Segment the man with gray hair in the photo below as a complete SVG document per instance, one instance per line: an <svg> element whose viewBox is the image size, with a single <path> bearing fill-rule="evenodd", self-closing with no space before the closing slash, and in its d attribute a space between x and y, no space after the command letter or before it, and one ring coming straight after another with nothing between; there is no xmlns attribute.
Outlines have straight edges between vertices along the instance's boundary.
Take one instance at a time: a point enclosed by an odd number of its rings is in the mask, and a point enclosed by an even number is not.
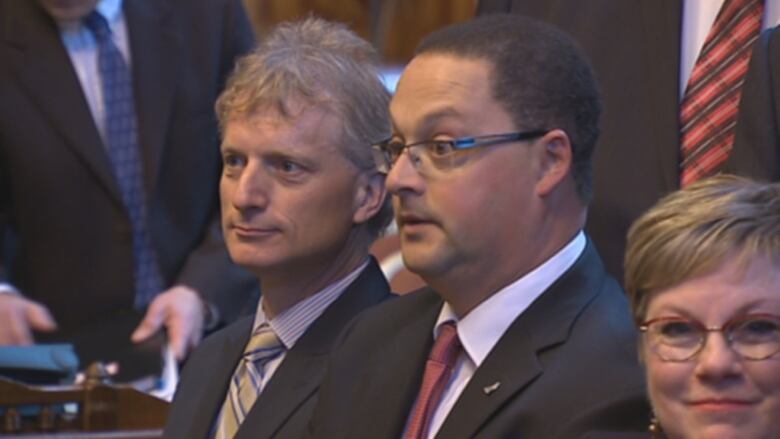
<svg viewBox="0 0 780 439"><path fill-rule="evenodd" d="M168 438L301 437L312 412L325 366L325 358L342 327L360 311L390 297L389 288L375 260L367 254L370 245L391 219L391 209L385 196L384 176L375 169L370 144L390 135L388 109L389 94L380 81L374 49L342 25L311 18L299 23L280 25L255 52L242 59L216 105L223 136L221 151L224 165L220 185L223 231L232 260L261 278L263 295L254 318L242 320L207 339L186 365L164 434Z"/></svg>

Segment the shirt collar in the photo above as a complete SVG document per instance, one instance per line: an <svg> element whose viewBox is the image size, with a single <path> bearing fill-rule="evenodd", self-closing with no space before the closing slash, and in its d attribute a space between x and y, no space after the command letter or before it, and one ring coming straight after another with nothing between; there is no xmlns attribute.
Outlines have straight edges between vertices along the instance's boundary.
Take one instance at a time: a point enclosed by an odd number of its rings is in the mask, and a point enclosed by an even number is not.
<svg viewBox="0 0 780 439"><path fill-rule="evenodd" d="M115 24L120 17L122 12L122 0L100 0L96 7L96 9L107 21L112 29Z"/></svg>
<svg viewBox="0 0 780 439"><path fill-rule="evenodd" d="M459 339L465 351L478 368L511 324L547 289L576 262L584 250L586 243L585 235L581 230L567 245L546 261L530 272L491 296L480 304L461 319L458 319L454 311L448 303L444 303L434 328L434 338L438 336L440 325L448 321L456 321Z"/></svg>
<svg viewBox="0 0 780 439"><path fill-rule="evenodd" d="M313 295L299 302L272 319L268 320L262 309L262 297L257 310L253 327L253 331L266 322L270 325L274 332L281 341L287 350L291 349L308 328L346 289L362 272L368 266L368 259L363 264L342 278L324 288Z"/></svg>
<svg viewBox="0 0 780 439"><path fill-rule="evenodd" d="M110 29L113 31L117 23L123 16L122 5L124 0L100 0L95 7L95 10L103 16L106 20ZM84 26L79 22L73 23L58 23L61 29L66 32L76 32Z"/></svg>

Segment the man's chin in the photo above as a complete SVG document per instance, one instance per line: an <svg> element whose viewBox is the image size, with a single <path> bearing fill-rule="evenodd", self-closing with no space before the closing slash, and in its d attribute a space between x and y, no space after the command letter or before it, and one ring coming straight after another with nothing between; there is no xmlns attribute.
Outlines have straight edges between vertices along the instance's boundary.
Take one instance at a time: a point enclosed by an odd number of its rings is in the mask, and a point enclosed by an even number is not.
<svg viewBox="0 0 780 439"><path fill-rule="evenodd" d="M283 264L283 261L275 254L261 254L236 250L234 250L229 252L231 258L234 263L253 273L267 272L276 268Z"/></svg>
<svg viewBox="0 0 780 439"><path fill-rule="evenodd" d="M403 260L405 265L408 270L416 274L424 279L434 277L443 271L442 262L442 258L437 258L435 253L431 247L426 249L410 249L403 252Z"/></svg>
<svg viewBox="0 0 780 439"><path fill-rule="evenodd" d="M62 3L46 1L41 1L43 7L50 16L60 23L70 23L77 22L84 18L94 9L94 5L88 4L79 4L75 5L67 3Z"/></svg>

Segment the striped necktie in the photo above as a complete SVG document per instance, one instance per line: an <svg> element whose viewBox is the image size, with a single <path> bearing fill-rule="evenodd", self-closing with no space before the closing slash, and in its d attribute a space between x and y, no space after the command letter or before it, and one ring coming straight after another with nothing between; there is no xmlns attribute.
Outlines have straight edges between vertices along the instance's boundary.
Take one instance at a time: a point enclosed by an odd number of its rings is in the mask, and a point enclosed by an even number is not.
<svg viewBox="0 0 780 439"><path fill-rule="evenodd" d="M284 352L284 347L269 325L265 322L255 330L232 377L227 395L221 410L215 435L215 439L232 439L263 388L264 384L265 366L268 362L276 358Z"/></svg>
<svg viewBox="0 0 780 439"><path fill-rule="evenodd" d="M111 38L111 31L105 18L98 11L93 11L83 21L94 36L98 46L98 64L102 87L106 118L106 150L131 223L135 290L135 307L140 308L146 305L162 290L163 282L147 225L147 207L144 191L132 81L130 71L121 53Z"/></svg>
<svg viewBox="0 0 780 439"><path fill-rule="evenodd" d="M684 187L697 180L717 173L725 162L732 148L741 89L748 66L752 45L759 35L764 3L760 0L725 0L707 37L687 85L680 107L681 141L681 175L680 186Z"/></svg>
<svg viewBox="0 0 780 439"><path fill-rule="evenodd" d="M439 334L436 339L427 360L422 382L418 396L409 418L407 427L402 439L421 439L427 437L430 423L444 393L459 355L462 350L454 322L446 322L441 325Z"/></svg>

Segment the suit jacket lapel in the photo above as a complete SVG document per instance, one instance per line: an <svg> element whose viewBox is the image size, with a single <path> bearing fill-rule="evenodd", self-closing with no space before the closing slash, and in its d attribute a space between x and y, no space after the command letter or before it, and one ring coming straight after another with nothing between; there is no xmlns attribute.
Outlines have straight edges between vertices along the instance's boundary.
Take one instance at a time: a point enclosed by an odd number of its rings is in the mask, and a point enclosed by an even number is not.
<svg viewBox="0 0 780 439"><path fill-rule="evenodd" d="M426 360L433 343L433 328L443 303L440 297L430 289L411 294L417 295L414 310L419 317L409 321L400 321L397 332L389 340L379 340L383 345L381 355L371 359L371 363L366 365L365 371L370 371L370 376L361 377L366 384L366 389L360 392L364 395L382 395L379 399L372 397L359 402L367 408L365 418L355 420L355 424L363 424L356 430L376 432L377 437L400 437L421 385Z"/></svg>
<svg viewBox="0 0 780 439"><path fill-rule="evenodd" d="M678 116L679 106L680 45L682 28L682 0L644 0L640 2L641 27L638 31L642 33L640 40L644 45L637 49L642 51L648 73L647 78L653 80L652 84L637 84L637 86L651 86L656 98L648 101L651 106L646 112L648 123L652 123L655 129L647 131L656 133L659 137L652 143L657 154L659 174L663 176L664 187L668 191L679 189L679 150L680 140Z"/></svg>
<svg viewBox="0 0 780 439"><path fill-rule="evenodd" d="M379 303L390 296L389 287L376 261L372 258L368 266L363 272L344 292L306 331L287 354L284 360L252 408L238 431L237 438L246 437L274 437L275 433L320 386L326 367L327 356L343 327L358 313L368 307Z"/></svg>
<svg viewBox="0 0 780 439"><path fill-rule="evenodd" d="M192 424L189 429L197 437L206 439L211 437L212 427L218 417L228 389L229 383L250 336L254 320L254 316L249 316L225 330L225 333L216 333L214 337L221 337L221 342L207 357L208 363L199 364L200 385L198 394L191 402L196 408L188 412L200 414L187 421Z"/></svg>
<svg viewBox="0 0 780 439"><path fill-rule="evenodd" d="M10 51L12 57L19 58L7 60L16 68L17 79L52 125L62 136L66 145L83 160L86 166L121 206L121 197L110 167L109 161L93 118L68 54L61 41L57 26L36 2L14 2L17 6L8 34L5 35L6 43L19 50Z"/></svg>
<svg viewBox="0 0 780 439"><path fill-rule="evenodd" d="M154 191L162 154L165 144L166 130L172 108L178 60L181 45L175 32L171 7L167 1L142 0L123 1L123 8L127 24L132 58L132 67L139 131L139 138L148 203Z"/></svg>
<svg viewBox="0 0 780 439"><path fill-rule="evenodd" d="M327 356L294 349L289 352L269 383L252 408L237 433L236 438L269 438L274 437L275 433L318 388L321 382L325 367Z"/></svg>
<svg viewBox="0 0 780 439"><path fill-rule="evenodd" d="M570 328L581 311L598 293L604 280L604 270L593 246L589 241L583 253L573 267L560 278L514 321L477 370L447 417L436 437L472 437L477 434L481 426L495 415L508 400L519 397L519 393L544 371L538 359L537 353L566 341ZM494 387L499 386L491 392L485 388Z"/></svg>

